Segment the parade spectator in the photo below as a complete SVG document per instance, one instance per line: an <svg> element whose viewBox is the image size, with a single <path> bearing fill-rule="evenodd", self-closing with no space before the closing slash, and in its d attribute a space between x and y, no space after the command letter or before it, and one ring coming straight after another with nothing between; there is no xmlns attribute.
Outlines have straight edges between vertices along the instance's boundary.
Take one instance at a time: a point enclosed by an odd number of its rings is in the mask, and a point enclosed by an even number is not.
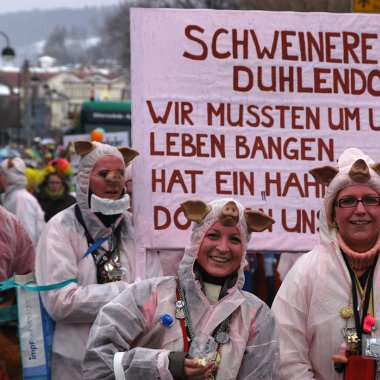
<svg viewBox="0 0 380 380"><path fill-rule="evenodd" d="M281 359L280 377L285 380L308 379L336 380L341 379L375 379L375 362L378 358L378 351L372 348L379 347L380 339L379 323L380 319L380 278L378 256L380 245L379 233L380 229L380 162L375 162L358 149L351 148L343 152L339 159L337 167L326 166L309 171L317 181L328 186L319 218L320 242L313 250L300 257L286 276L275 298L272 309L279 324L279 332Z"/></svg>
<svg viewBox="0 0 380 380"><path fill-rule="evenodd" d="M26 190L27 181L25 173L26 167L24 161L18 157L4 159L0 164L0 191L2 191L1 200L2 205L9 211L17 216L29 233L35 245L36 245L45 225L44 213L35 197Z"/></svg>
<svg viewBox="0 0 380 380"><path fill-rule="evenodd" d="M102 306L111 300L137 279L137 262L141 263L142 255L137 253L130 214L126 212L129 206L129 197L125 193L125 180L124 173L125 167L138 153L130 148L117 148L97 142L79 141L74 144L77 154L81 156L78 169L76 198L78 205L73 205L51 218L44 231L37 248L36 267L36 278L39 285L51 284L75 278L79 281L60 289L46 292L42 295L44 304L48 312L56 322L53 340L52 367L52 379L73 380L82 379L82 361L89 332L92 324ZM146 256L146 270L148 276L161 275L161 270L157 255Z"/></svg>
<svg viewBox="0 0 380 380"><path fill-rule="evenodd" d="M190 200L182 204L185 216L194 223L191 238L180 265L178 277L164 277L140 282L130 287L101 310L92 328L83 367L85 379L112 379L118 372L127 379L267 379L274 379L277 371L278 353L276 331L274 318L266 304L250 293L241 291L244 281L245 252L252 232L265 230L273 221L270 217L259 211L245 209L240 203L231 199L220 199L207 204L200 200ZM199 339L209 336L209 357L204 357L201 352L196 353ZM192 355L188 358L189 344Z"/></svg>
<svg viewBox="0 0 380 380"><path fill-rule="evenodd" d="M66 181L65 177L59 172L52 172L47 174L44 180L37 189L34 195L35 195L40 205L45 213L45 222L49 221L54 215L70 206L76 202L75 197L70 194L70 190L69 186Z"/></svg>
<svg viewBox="0 0 380 380"><path fill-rule="evenodd" d="M14 274L24 275L29 273L34 269L35 251L34 245L28 233L17 217L0 206L0 281L6 281ZM22 371L20 354L19 349L18 330L17 321L9 320L5 322L2 320L0 327L0 379L11 380L22 379ZM13 289L4 291L0 293L0 312L3 320L5 310L15 304L15 292Z"/></svg>

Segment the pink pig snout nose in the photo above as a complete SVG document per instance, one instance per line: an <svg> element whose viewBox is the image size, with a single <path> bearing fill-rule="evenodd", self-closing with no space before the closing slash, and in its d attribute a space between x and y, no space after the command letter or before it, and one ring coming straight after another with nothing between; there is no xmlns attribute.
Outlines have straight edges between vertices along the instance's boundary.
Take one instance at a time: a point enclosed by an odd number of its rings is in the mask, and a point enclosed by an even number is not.
<svg viewBox="0 0 380 380"><path fill-rule="evenodd" d="M112 183L117 184L121 182L123 176L122 175L120 172L121 171L110 171L109 173L108 171L106 178L105 176L106 181Z"/></svg>

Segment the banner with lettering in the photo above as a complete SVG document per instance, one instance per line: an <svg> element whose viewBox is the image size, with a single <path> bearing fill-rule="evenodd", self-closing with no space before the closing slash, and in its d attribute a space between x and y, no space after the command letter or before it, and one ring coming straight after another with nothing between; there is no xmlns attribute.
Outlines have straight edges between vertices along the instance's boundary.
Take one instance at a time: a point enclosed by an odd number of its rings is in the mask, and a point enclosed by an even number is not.
<svg viewBox="0 0 380 380"><path fill-rule="evenodd" d="M183 248L189 238L190 226L180 209L180 203L189 198L200 198L207 201L223 197L232 197L242 202L246 207L259 208L272 215L276 222L268 232L254 234L251 245L255 250L302 251L311 249L318 241L318 217L325 189L315 181L308 171L319 166L334 165L342 152L348 147L357 147L375 159L380 159L379 142L380 120L379 19L376 15L350 14L158 9L131 9L132 94L132 146L141 153L133 165L134 221L139 245L146 248Z"/></svg>

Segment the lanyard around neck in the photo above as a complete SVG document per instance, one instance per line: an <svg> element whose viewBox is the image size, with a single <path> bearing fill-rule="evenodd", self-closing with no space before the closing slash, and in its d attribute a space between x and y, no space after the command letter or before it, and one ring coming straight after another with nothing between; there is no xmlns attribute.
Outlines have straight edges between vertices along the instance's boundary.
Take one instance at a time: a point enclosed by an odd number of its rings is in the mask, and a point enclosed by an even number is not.
<svg viewBox="0 0 380 380"><path fill-rule="evenodd" d="M355 326L358 337L361 342L363 332L363 328L364 320L368 310L370 299L370 297L373 301L373 296L372 292L373 286L373 278L374 272L378 257L377 254L375 261L371 266L369 270L367 280L366 279L367 286L363 289L357 277L348 262L346 255L342 252L343 257L349 272L351 280L352 293L353 301L353 307L355 322ZM360 308L358 304L358 290L361 297L362 303L362 317L360 317Z"/></svg>
<svg viewBox="0 0 380 380"><path fill-rule="evenodd" d="M190 332L188 328L188 323L185 323L185 321L183 318L179 319L182 331L184 346L184 352L189 352L189 348L192 340L192 337ZM183 298L184 298L184 294L181 295L181 291L179 279L176 279L177 284L176 288L176 292L177 302L180 301L186 302Z"/></svg>
<svg viewBox="0 0 380 380"><path fill-rule="evenodd" d="M363 298L365 301L366 296L364 293L366 292L368 285L370 273L368 273L366 281L366 286L363 288L361 283L359 279L355 273L355 279L358 292L359 292L360 298L363 304ZM369 296L369 303L368 308L369 306L370 310L367 314L374 316L374 301L373 278L373 274L372 272L371 290Z"/></svg>

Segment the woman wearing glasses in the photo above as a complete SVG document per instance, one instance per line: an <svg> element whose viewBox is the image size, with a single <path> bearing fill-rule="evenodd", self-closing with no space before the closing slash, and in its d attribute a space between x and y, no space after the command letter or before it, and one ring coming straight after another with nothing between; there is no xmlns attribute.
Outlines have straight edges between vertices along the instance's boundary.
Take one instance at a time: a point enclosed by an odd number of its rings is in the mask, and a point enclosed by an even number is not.
<svg viewBox="0 0 380 380"><path fill-rule="evenodd" d="M375 162L358 149L345 150L339 159L337 167L326 166L309 171L317 181L328 186L320 216L320 243L310 252L299 259L285 279L275 299L272 309L279 323L280 335L281 379L322 379L326 380L343 379L374 379L380 354L380 276L378 258L380 243L379 235L380 227L380 161Z"/></svg>

